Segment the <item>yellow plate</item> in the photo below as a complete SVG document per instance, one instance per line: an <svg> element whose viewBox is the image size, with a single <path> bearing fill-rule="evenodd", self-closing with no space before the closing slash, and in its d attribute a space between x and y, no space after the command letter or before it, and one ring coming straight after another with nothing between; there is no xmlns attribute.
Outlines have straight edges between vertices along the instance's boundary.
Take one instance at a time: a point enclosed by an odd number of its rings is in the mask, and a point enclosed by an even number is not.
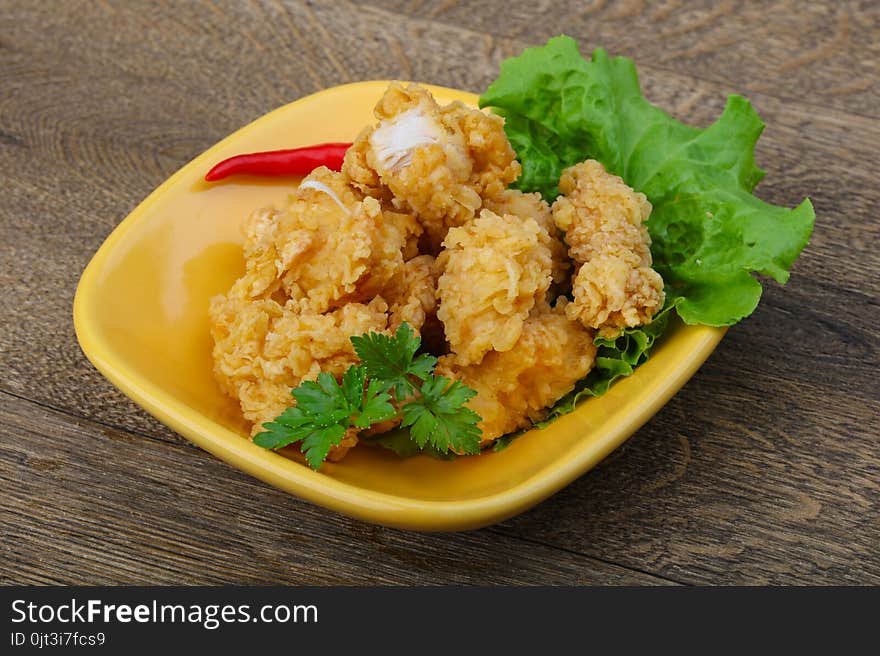
<svg viewBox="0 0 880 656"><path fill-rule="evenodd" d="M503 520L538 503L590 469L640 427L692 376L725 334L722 329L676 325L635 375L614 385L605 396L582 403L576 411L542 430L533 430L499 452L444 461L421 456L403 460L381 449L356 448L341 463L326 463L318 473L292 458L252 445L236 404L225 397L214 381L207 316L208 298L227 290L243 270L241 222L254 209L283 199L296 182L242 179L211 186L201 180L211 165L234 154L353 139L363 126L373 121L371 109L389 83L372 81L331 88L275 110L228 137L174 174L122 221L97 252L81 277L74 304L74 322L80 345L94 366L136 403L176 431L218 457L271 484L330 509L380 524L419 530L457 530L474 528ZM476 106L476 95L442 87L428 87L440 101L460 100Z"/></svg>

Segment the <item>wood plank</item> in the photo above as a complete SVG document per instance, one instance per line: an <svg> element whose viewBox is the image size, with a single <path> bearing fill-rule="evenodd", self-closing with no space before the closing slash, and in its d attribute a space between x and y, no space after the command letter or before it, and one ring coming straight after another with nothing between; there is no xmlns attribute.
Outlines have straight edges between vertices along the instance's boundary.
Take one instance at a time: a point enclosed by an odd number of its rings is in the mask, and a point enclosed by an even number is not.
<svg viewBox="0 0 880 656"><path fill-rule="evenodd" d="M5 437L0 445L0 531L3 535L0 584L428 584L596 584L659 585L671 582L604 562L489 531L440 535L418 534L382 528L347 519L298 500L249 477L195 447L156 442L64 414L0 393L0 419Z"/></svg>
<svg viewBox="0 0 880 656"><path fill-rule="evenodd" d="M666 0L647 2L643 0L601 0L581 3L535 2L462 2L454 0L353 0L366 8L472 29L494 35L492 45L514 55L507 42L525 40L532 46L562 32L578 39L586 53L597 47L635 58L640 69L662 69L731 86L748 95L761 91L803 105L834 107L872 117L880 116L880 44L876 37L880 21L880 5L875 2L798 2L791 0L740 2L733 0Z"/></svg>

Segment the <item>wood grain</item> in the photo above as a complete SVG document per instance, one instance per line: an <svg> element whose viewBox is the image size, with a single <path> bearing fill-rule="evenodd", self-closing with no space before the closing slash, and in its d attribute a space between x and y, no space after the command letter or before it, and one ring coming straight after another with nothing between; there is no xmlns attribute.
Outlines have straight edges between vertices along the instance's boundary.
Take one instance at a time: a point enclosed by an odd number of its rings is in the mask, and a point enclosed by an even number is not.
<svg viewBox="0 0 880 656"><path fill-rule="evenodd" d="M183 583L231 582L351 583L880 583L880 450L877 384L880 304L880 197L874 172L880 137L877 115L878 13L877 3L579 2L580 14L558 10L559 3L446 2L206 2L7 2L0 6L0 231L0 285L4 300L0 324L2 549L0 576L4 582ZM426 536L371 527L322 511L255 482L203 453L131 404L87 364L76 343L70 315L75 283L88 260L112 228L162 180L212 143L268 110L324 87L359 79L406 78L480 91L496 75L500 60L561 31L636 59L647 97L683 120L706 126L721 110L727 93L745 92L768 124L756 157L768 174L757 193L771 202L793 205L809 194L817 210L817 229L785 288L769 283L756 315L732 330L704 368L652 421L602 465L538 507L495 528L464 535Z"/></svg>
<svg viewBox="0 0 880 656"><path fill-rule="evenodd" d="M575 2L538 1L505 3L501 12L497 3L435 0L414 3L409 0L355 0L364 6L398 14L429 17L430 22L462 26L492 35L502 48L509 47L505 41L527 40L531 46L562 32L578 39L586 53L597 47L635 58L640 70L663 69L737 88L743 93L770 92L781 98L816 107L832 107L877 118L880 105L880 44L876 38L880 23L880 5L875 2L799 2L795 0L708 0L700 1L664 0L647 2L642 0Z"/></svg>
<svg viewBox="0 0 880 656"><path fill-rule="evenodd" d="M333 515L256 481L190 445L158 442L34 405L0 392L0 422L14 439L0 444L0 492L5 503L0 528L4 537L0 584L340 584L509 584L513 583L658 585L670 583L660 578L493 531L440 535L417 535L378 527Z"/></svg>

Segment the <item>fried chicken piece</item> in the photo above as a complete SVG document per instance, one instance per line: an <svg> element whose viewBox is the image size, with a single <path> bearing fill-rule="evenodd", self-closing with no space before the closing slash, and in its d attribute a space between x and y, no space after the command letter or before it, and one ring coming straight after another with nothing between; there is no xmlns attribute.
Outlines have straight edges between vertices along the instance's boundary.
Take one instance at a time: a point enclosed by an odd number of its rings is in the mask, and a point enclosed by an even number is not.
<svg viewBox="0 0 880 656"><path fill-rule="evenodd" d="M550 207L539 193L526 193L513 189L507 189L497 196L484 199L484 207L499 215L514 215L521 218L532 218L547 232L552 259L552 278L553 284L548 296L548 300L554 299L560 295L566 293L570 284L571 261L568 256L567 250L560 233L554 222Z"/></svg>
<svg viewBox="0 0 880 656"><path fill-rule="evenodd" d="M389 322L389 330L394 331L404 322L406 322L418 333L429 317L436 314L437 304L437 286L438 272L435 260L431 255L420 255L404 263L379 293L388 302L390 315Z"/></svg>
<svg viewBox="0 0 880 656"><path fill-rule="evenodd" d="M305 380L314 380L321 371L329 372L339 379L348 367L358 361L349 337L369 331L385 332L388 324L387 305L382 298L377 298L367 304L349 303L339 309L325 314L300 312L294 303L283 305L269 298L253 299L232 293L212 298L209 310L216 378L227 393L240 401L244 417L253 424L252 434L259 432L263 423L273 419L292 403L291 390Z"/></svg>
<svg viewBox="0 0 880 656"><path fill-rule="evenodd" d="M422 230L412 215L384 209L376 199L364 196L348 184L346 176L321 167L308 176L280 209L256 211L246 222L244 251L247 262L247 273L236 285L247 287L248 295L253 298L284 291L284 300L289 299L303 312L323 312L351 301L368 301L395 276L407 257L417 253L417 241Z"/></svg>
<svg viewBox="0 0 880 656"><path fill-rule="evenodd" d="M423 349L435 354L443 354L449 351L443 324L437 316L438 304L438 296L437 292L439 271L435 258L429 255L420 255L406 262L400 271L380 293L389 302L389 330L393 332L405 321L420 335Z"/></svg>
<svg viewBox="0 0 880 656"><path fill-rule="evenodd" d="M460 380L478 392L468 403L469 407L480 414L483 444L516 430L527 427L544 417L544 410L573 389L575 383L586 375L593 366L596 350L593 343L594 333L566 317L566 299L561 298L552 310L544 303L525 321L521 334L512 349L504 352L492 351L486 354L478 365L462 366L451 356L441 356L437 368L438 373Z"/></svg>
<svg viewBox="0 0 880 656"><path fill-rule="evenodd" d="M579 266L573 281L573 302L566 307L567 316L610 336L618 333L620 329L646 324L664 303L663 279L651 267L650 237L645 225L652 208L645 195L634 191L617 176L609 174L599 162L589 160L564 170L560 182L561 195L552 206L554 223L564 232L570 256Z"/></svg>
<svg viewBox="0 0 880 656"><path fill-rule="evenodd" d="M524 219L511 215L501 216L484 209L478 218L464 226L450 229L437 263L441 273L438 283L439 308L437 315L444 324L447 339L459 365L477 364L488 351L507 351L514 347L522 332L524 322L537 302L543 300L551 282L552 261L548 234L531 218Z"/></svg>
<svg viewBox="0 0 880 656"><path fill-rule="evenodd" d="M436 307L436 270L431 256L418 256L418 239L422 230L412 214L394 211L350 186L345 176L322 167L307 177L282 208L258 210L246 220L244 250L247 270L226 295L213 298L209 312L214 343L215 375L226 392L239 401L244 417L253 424L252 435L292 404L291 389L325 371L340 379L345 370L358 361L349 337L370 331L387 332L390 322L408 321L417 331ZM358 441L355 431L332 450L329 459L337 459Z"/></svg>
<svg viewBox="0 0 880 656"><path fill-rule="evenodd" d="M518 176L521 170L504 132L502 118L470 108L459 102L440 107L428 91L418 86L393 83L376 105L374 113L379 123L362 131L346 154L343 171L363 193L394 203L397 207L415 212L427 234L427 250L433 254L438 251L449 227L462 225L474 217L482 204L481 197L497 196Z"/></svg>

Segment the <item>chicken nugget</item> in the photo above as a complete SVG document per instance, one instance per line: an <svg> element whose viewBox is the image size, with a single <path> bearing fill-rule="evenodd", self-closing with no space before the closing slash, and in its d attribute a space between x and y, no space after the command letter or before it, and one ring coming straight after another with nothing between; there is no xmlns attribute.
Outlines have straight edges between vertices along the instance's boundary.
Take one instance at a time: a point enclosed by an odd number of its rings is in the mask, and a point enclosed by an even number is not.
<svg viewBox="0 0 880 656"><path fill-rule="evenodd" d="M514 215L521 218L532 218L546 231L552 258L552 275L553 285L547 297L551 300L569 291L572 265L560 232L553 219L550 207L539 193L527 193L514 189L509 189L496 196L484 198L484 207L499 215Z"/></svg>
<svg viewBox="0 0 880 656"><path fill-rule="evenodd" d="M520 336L525 320L538 301L543 301L551 281L552 260L546 232L531 218L524 219L511 215L502 217L488 210L483 210L478 218L465 226L450 229L437 263L441 273L438 283L439 308L438 316L445 326L446 335L457 362L462 365L478 363L488 350L505 351L512 349Z"/></svg>
<svg viewBox="0 0 880 656"><path fill-rule="evenodd" d="M663 279L651 267L650 237L645 225L652 208L645 195L634 191L617 176L609 174L599 162L589 160L564 170L560 182L561 195L552 206L554 223L564 232L570 255L578 266L572 285L574 301L566 307L567 317L581 321L587 327L598 329L602 335L614 335L624 328L647 324L664 303Z"/></svg>
<svg viewBox="0 0 880 656"><path fill-rule="evenodd" d="M349 303L337 310L324 314L300 311L293 302L283 305L271 299L251 299L230 295L213 297L209 310L216 378L225 391L240 402L244 417L253 424L252 435L260 431L263 423L272 420L292 404L291 390L305 380L314 380L321 371L329 372L339 380L346 369L358 360L349 336L371 331L382 332L387 330L387 305L380 297L367 304Z"/></svg>
<svg viewBox="0 0 880 656"><path fill-rule="evenodd" d="M481 197L498 195L519 175L521 168L503 130L503 119L456 102L440 107L428 91L416 85L393 83L376 105L374 113L380 123L362 131L346 154L343 171L362 192L383 200L390 200L398 207L415 212L426 232L425 252L437 253L449 227L462 225L473 218L482 204Z"/></svg>
<svg viewBox="0 0 880 656"><path fill-rule="evenodd" d="M493 351L487 352L480 363L462 367L451 354L441 357L437 367L438 373L460 380L478 392L467 405L481 416L482 439L484 444L513 431L527 427L544 417L546 409L573 389L576 382L585 376L594 364L596 348L593 342L594 333L566 316L566 302L563 297L552 310L544 303L525 321L522 331L513 348L503 352Z"/></svg>

